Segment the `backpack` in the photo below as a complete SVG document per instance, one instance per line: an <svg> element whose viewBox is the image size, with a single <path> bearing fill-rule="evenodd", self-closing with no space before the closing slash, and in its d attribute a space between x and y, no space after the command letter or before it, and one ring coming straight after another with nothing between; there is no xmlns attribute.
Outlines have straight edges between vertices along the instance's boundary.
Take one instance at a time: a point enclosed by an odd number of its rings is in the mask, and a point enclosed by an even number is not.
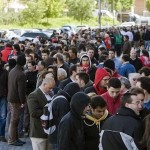
<svg viewBox="0 0 150 150"><path fill-rule="evenodd" d="M64 95L59 95L57 96L53 96L51 101L44 106L43 110L43 114L40 118L42 123L42 127L43 127L45 133L49 135L53 133L56 129L56 125L53 123L52 122L54 122L53 114L52 109L53 102L58 98L65 98L67 101L66 97L62 96ZM53 124L54 125L50 126L51 122Z"/></svg>
<svg viewBox="0 0 150 150"><path fill-rule="evenodd" d="M115 35L115 44L122 44L122 35Z"/></svg>

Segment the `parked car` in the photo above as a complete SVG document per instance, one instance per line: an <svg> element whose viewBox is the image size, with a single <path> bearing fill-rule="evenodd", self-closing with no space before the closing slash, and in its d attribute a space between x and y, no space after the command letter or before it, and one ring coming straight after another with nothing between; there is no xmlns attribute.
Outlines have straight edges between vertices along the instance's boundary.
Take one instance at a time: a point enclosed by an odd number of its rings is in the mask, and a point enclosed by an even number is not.
<svg viewBox="0 0 150 150"><path fill-rule="evenodd" d="M20 36L21 41L22 40L27 40L25 39L32 40L38 36L39 36L46 40L49 38L45 33L39 32L27 32L23 34Z"/></svg>

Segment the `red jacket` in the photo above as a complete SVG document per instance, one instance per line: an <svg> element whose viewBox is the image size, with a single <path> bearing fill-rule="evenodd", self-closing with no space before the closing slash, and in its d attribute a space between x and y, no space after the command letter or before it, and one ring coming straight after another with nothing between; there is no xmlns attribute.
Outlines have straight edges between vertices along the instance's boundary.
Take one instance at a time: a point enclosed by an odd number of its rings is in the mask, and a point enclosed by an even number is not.
<svg viewBox="0 0 150 150"><path fill-rule="evenodd" d="M110 96L108 92L105 93L101 95L103 97L107 104L107 109L110 114L114 115L120 107L121 105L121 96L123 95L119 94L119 96L115 99L111 97Z"/></svg>
<svg viewBox="0 0 150 150"><path fill-rule="evenodd" d="M150 67L150 58L146 56L143 55L138 58L142 61L143 66L145 66Z"/></svg>
<svg viewBox="0 0 150 150"><path fill-rule="evenodd" d="M8 62L8 57L10 53L11 55L12 48L10 47L5 47L5 49L1 51L2 55L2 60L6 62Z"/></svg>
<svg viewBox="0 0 150 150"><path fill-rule="evenodd" d="M98 95L100 95L106 92L107 90L108 89L104 89L100 87L99 88L99 83L105 76L109 76L110 78L110 74L103 68L98 68L95 75L94 85L94 89L95 89Z"/></svg>
<svg viewBox="0 0 150 150"><path fill-rule="evenodd" d="M106 46L107 50L111 49L111 41L110 37L106 37L104 41Z"/></svg>

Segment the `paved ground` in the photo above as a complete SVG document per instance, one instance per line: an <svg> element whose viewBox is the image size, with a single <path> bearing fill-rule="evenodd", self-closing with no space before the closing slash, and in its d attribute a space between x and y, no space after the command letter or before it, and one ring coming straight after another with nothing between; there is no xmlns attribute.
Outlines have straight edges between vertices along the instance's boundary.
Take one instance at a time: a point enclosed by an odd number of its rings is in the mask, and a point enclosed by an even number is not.
<svg viewBox="0 0 150 150"><path fill-rule="evenodd" d="M32 147L31 142L29 138L21 138L21 140L26 141L26 142L27 143L22 146L11 146L6 143L2 142L0 142L0 150L32 150Z"/></svg>

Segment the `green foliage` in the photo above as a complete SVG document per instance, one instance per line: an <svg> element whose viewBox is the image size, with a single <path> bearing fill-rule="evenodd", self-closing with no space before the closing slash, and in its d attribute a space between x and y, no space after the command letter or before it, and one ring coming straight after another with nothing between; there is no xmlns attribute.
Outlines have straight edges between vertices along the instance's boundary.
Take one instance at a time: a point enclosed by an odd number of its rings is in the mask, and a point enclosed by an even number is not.
<svg viewBox="0 0 150 150"><path fill-rule="evenodd" d="M111 4L113 9L117 11L124 10L125 11L126 10L130 10L130 9L134 2L134 0L108 0L109 4Z"/></svg>
<svg viewBox="0 0 150 150"><path fill-rule="evenodd" d="M84 20L86 20L86 21L91 18L92 18L92 11L94 7L94 0L68 0L66 4L67 4L68 8L68 15L79 21L80 21L81 25Z"/></svg>
<svg viewBox="0 0 150 150"><path fill-rule="evenodd" d="M24 24L25 24L29 23L33 25L33 24L40 23L40 21L43 17L44 15L43 8L41 7L39 7L39 3L33 2L32 1L27 3L28 8L23 10L21 14L21 22L19 23Z"/></svg>
<svg viewBox="0 0 150 150"><path fill-rule="evenodd" d="M146 7L149 12L150 10L150 0L146 0Z"/></svg>
<svg viewBox="0 0 150 150"><path fill-rule="evenodd" d="M40 6L42 6L44 11L44 15L43 18L51 18L58 17L62 14L65 4L65 0L38 0Z"/></svg>

